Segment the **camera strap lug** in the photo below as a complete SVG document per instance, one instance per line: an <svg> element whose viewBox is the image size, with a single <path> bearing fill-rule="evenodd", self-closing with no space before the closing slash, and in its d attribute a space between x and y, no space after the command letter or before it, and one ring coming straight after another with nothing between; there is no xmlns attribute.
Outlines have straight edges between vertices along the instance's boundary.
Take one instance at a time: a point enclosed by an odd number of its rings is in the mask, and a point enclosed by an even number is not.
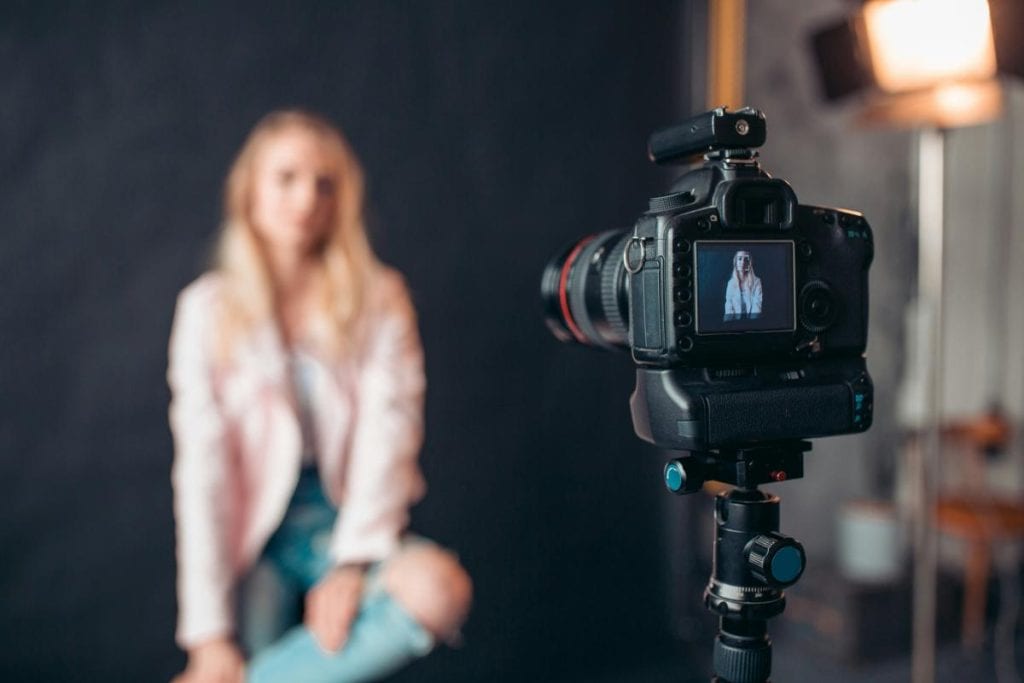
<svg viewBox="0 0 1024 683"><path fill-rule="evenodd" d="M625 270L629 273L634 275L640 272L646 259L646 242L653 239L634 235L628 241L623 251L623 262ZM639 247L639 260L634 264L631 260L631 253L635 247Z"/></svg>

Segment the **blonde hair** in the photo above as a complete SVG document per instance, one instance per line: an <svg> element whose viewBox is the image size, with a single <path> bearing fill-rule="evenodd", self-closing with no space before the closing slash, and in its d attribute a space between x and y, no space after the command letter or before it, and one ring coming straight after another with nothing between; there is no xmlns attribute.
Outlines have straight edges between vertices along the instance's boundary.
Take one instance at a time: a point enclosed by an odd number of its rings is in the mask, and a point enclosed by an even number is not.
<svg viewBox="0 0 1024 683"><path fill-rule="evenodd" d="M741 250L735 253L733 259L733 266L732 279L735 280L740 290L750 290L756 277L753 264L753 259L749 252ZM736 263L741 252L747 254L750 263L749 272L745 276L741 273L739 268Z"/></svg>
<svg viewBox="0 0 1024 683"><path fill-rule="evenodd" d="M316 246L314 259L318 330L317 341L327 353L336 356L344 352L363 307L368 282L379 264L367 238L363 215L364 175L358 160L340 130L321 116L301 110L282 110L272 112L259 121L247 138L227 176L224 197L224 218L215 253L213 267L221 275L222 291L219 332L221 359L226 362L240 337L262 323L275 320L274 291L263 245L252 226L251 211L256 161L265 142L286 129L301 128L317 136L331 161L336 183L331 221L322 243Z"/></svg>

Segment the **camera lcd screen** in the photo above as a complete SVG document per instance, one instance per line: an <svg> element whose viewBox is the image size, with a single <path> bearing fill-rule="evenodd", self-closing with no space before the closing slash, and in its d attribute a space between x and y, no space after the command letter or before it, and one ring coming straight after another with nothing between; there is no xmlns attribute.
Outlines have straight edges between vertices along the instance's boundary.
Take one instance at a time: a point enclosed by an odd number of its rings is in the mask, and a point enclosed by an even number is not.
<svg viewBox="0 0 1024 683"><path fill-rule="evenodd" d="M733 241L727 242L697 241L695 245L696 299L696 330L699 335L711 334L790 331L795 330L795 300L794 243L790 241Z"/></svg>

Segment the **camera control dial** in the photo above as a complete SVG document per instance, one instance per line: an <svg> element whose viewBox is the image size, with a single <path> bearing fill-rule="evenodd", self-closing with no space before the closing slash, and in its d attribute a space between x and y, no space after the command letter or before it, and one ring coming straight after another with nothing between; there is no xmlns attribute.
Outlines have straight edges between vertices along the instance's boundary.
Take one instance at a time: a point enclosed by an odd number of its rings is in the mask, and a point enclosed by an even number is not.
<svg viewBox="0 0 1024 683"><path fill-rule="evenodd" d="M831 287L823 281L816 280L806 283L801 290L799 299L800 323L807 330L811 332L822 332L833 324L837 319L839 312L838 302Z"/></svg>

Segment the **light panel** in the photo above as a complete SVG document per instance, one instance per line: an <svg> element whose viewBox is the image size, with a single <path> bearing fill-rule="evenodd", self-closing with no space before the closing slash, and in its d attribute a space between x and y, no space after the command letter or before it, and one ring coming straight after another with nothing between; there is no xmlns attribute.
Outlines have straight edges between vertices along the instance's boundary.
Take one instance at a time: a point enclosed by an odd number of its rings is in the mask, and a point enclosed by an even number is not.
<svg viewBox="0 0 1024 683"><path fill-rule="evenodd" d="M892 93L921 89L949 82L992 78L996 73L996 56L988 2L984 0L873 0L863 6L864 25L876 82L882 90Z"/></svg>

